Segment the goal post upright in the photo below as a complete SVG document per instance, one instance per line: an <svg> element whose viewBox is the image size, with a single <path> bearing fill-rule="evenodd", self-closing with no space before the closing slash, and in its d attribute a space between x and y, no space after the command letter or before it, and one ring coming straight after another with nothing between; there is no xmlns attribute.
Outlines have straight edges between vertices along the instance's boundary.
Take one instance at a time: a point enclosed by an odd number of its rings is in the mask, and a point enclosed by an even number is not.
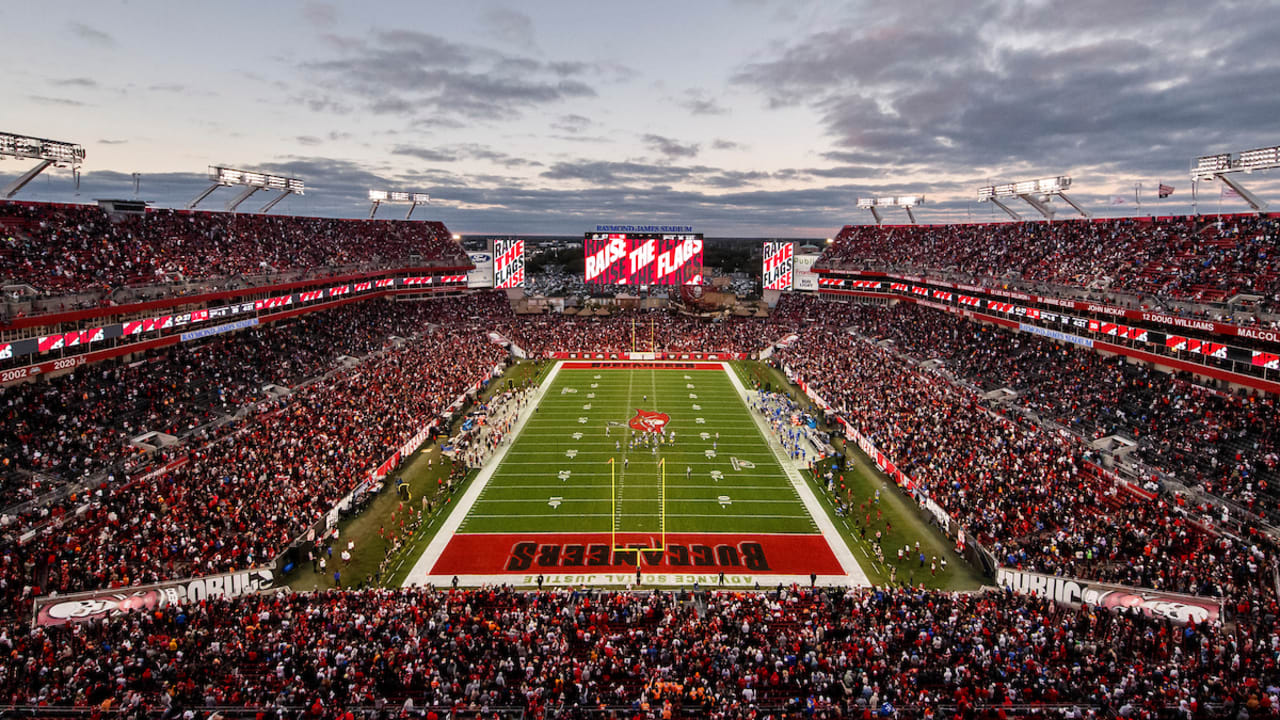
<svg viewBox="0 0 1280 720"><path fill-rule="evenodd" d="M617 548L616 537L618 520L617 511L617 502L615 472L615 459L611 456L607 461L610 466L611 484L611 515L610 519L611 533L611 548Z"/></svg>
<svg viewBox="0 0 1280 720"><path fill-rule="evenodd" d="M665 552L666 540L666 513L665 490L665 457L660 460L661 477L659 497L660 538L660 549Z"/></svg>

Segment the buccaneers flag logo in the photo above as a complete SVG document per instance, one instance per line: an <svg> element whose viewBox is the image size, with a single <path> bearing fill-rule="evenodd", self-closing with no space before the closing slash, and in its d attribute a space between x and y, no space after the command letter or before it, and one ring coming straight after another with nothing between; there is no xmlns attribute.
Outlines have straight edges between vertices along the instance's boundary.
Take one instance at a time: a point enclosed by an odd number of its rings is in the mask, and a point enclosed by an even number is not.
<svg viewBox="0 0 1280 720"><path fill-rule="evenodd" d="M629 426L634 429L645 432L663 432L670 419L668 415L664 413L648 411L637 409L636 414L629 422Z"/></svg>

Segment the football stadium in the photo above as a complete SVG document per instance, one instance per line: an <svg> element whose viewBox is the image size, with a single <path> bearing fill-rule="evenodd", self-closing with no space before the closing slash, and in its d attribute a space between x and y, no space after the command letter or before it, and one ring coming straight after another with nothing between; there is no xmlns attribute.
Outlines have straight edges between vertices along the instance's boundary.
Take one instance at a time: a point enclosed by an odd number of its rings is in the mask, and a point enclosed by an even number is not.
<svg viewBox="0 0 1280 720"><path fill-rule="evenodd" d="M0 718L68 720L574 720L858 718L1250 720L1280 717L1280 212L1280 113L1277 9L1265 1L1158 7L747 2L621 7L562 2L425 7L396 0L381 10L327 1L199 8L74 3L1 9L10 57L0 135Z"/></svg>

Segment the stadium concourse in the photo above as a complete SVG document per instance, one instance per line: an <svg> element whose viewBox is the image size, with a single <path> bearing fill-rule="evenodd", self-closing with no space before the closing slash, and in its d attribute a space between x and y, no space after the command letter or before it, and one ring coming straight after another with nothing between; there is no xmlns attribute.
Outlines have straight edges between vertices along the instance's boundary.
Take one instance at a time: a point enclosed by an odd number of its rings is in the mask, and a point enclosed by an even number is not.
<svg viewBox="0 0 1280 720"><path fill-rule="evenodd" d="M626 351L637 317L517 316L503 292L452 288L431 295L401 282L410 270L453 268L464 256L442 225L161 212L112 224L97 208L0 204L1 276L17 285L4 341L26 338L48 312L63 333L113 317L111 303L178 296L213 309L228 298L190 293L240 292L261 322L206 336L166 327L129 357L66 366L50 377L21 375L1 388L4 510L0 534L0 713L33 717L291 718L420 717L660 718L1033 717L1264 718L1280 715L1280 621L1271 520L1277 513L1275 395L1224 391L1192 373L1169 374L887 296L864 303L786 293L768 318L699 319L660 309L637 316L652 327L655 354L753 353L776 347L771 362L828 405L829 420L895 463L897 480L973 558L981 547L994 589L944 593L898 579L875 589L793 583L753 591L612 591L579 587L518 591L509 586L378 588L256 593L248 585L178 603L127 587L231 571L274 567L371 474L403 458L400 450L447 431L433 422L491 378L512 351L495 336L531 354ZM892 265L907 233L921 249L913 267L1017 274L1022 281L1143 293L1159 302L1207 301L1224 293L1254 291L1259 325L1276 301L1273 219L1207 224L1184 221L844 230L822 261L829 269ZM359 272L386 285L272 316L279 283L303 283L307 294L338 272ZM1134 458L1150 471L1137 486L1107 472L1093 440L1119 432L1137 439ZM823 495L852 534L888 530L864 497ZM110 589L62 616L33 612L40 596ZM148 431L170 438L150 449L133 440ZM311 254L295 254L299 237L320 238ZM998 404L985 391L1006 387L1017 397ZM1078 261L1087 246L1106 278ZM1170 269L1193 256L1199 262L1189 275ZM151 310L122 310L131 322Z"/></svg>

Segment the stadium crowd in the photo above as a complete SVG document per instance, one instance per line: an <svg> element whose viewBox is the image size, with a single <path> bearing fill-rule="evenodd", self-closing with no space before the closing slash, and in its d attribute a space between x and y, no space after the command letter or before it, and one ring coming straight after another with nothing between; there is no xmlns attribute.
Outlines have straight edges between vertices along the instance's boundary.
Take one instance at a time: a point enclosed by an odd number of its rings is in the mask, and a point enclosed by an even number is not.
<svg viewBox="0 0 1280 720"><path fill-rule="evenodd" d="M714 320L678 315L664 310L650 311L618 311L609 316L561 315L512 316L497 325L497 330L532 357L545 357L549 353L589 350L599 352L708 352L751 353L767 346L777 339L780 330L766 319L731 317Z"/></svg>
<svg viewBox="0 0 1280 720"><path fill-rule="evenodd" d="M466 256L442 223L342 219L238 213L152 210L144 214L112 217L97 206L0 202L0 280L27 284L45 293L113 290L125 286L159 285L174 280L221 278L374 263L382 266L467 265Z"/></svg>
<svg viewBox="0 0 1280 720"><path fill-rule="evenodd" d="M4 518L0 586L4 590L3 617L20 616L33 595L120 586L249 567L270 560L433 418L485 377L506 354L466 322L425 325L401 347L392 346L361 364L333 373L291 394L259 403L250 415L224 426L215 435L196 434L168 454L184 464L168 471L108 480L82 494ZM422 305L417 320L460 313L457 300Z"/></svg>
<svg viewBox="0 0 1280 720"><path fill-rule="evenodd" d="M1217 217L1133 218L1112 220L904 226L845 226L817 264L819 268L933 271L956 271L972 277L1067 285L1082 288L1130 293L1162 301L1222 302L1240 292L1261 296L1260 310L1280 310L1280 220L1271 215Z"/></svg>
<svg viewBox="0 0 1280 720"><path fill-rule="evenodd" d="M53 505L6 518L0 552L0 704L91 707L145 716L202 720L216 707L256 708L262 718L353 718L354 707L381 717L490 713L511 706L531 717L586 717L588 708L617 707L619 717L1005 717L1033 711L1047 717L1255 718L1280 715L1280 636L1273 573L1277 548L1259 533L1233 536L1213 528L1207 509L1123 491L1091 472L1080 439L1018 420L984 404L978 389L1013 386L1026 406L1092 437L1119 431L1145 440L1144 459L1236 498L1263 489L1275 463L1273 398L1241 398L1029 336L1015 336L912 305L864 306L786 295L770 319L701 320L668 313L626 312L608 317L514 316L501 291L416 303L371 302L166 352L139 366L86 367L67 377L4 390L4 459L22 468L84 474L127 456L120 440L140 428L192 433L167 458L185 460L170 471L106 483ZM104 621L34 629L23 628L33 597L250 567L267 562L507 354L485 335L494 330L529 352L644 349L650 332L657 350L751 352L793 334L775 356L896 462L914 485L1007 566L1225 598L1231 622L1181 626L1130 611L1074 610L1008 592L942 593L904 587L850 591L835 589L713 594L411 589L254 596L145 610ZM210 419L256 403L252 412L214 432L191 431ZM334 357L378 351L362 363L296 386L334 367ZM899 356L936 359L971 388ZM850 511L856 529L874 532L872 516ZM264 397L266 382L296 387L289 395ZM1222 449L1206 458L1189 450L1205 442Z"/></svg>
<svg viewBox="0 0 1280 720"><path fill-rule="evenodd" d="M113 620L0 634L0 649L8 660L0 671L0 701L21 705L113 707L135 716L196 717L218 707L274 709L287 717L340 718L354 710L382 717L496 717L499 708L523 709L525 717L734 718L1010 717L1033 711L1040 717L1146 718L1273 717L1278 708L1274 619L1242 615L1234 635L1213 624L1180 626L1133 611L1087 607L1074 612L1042 599L1000 591L972 594L899 590L785 589L762 593L634 593L563 590L533 593L493 587L467 591L410 589L254 596L138 611ZM586 710L614 707L616 712L587 715Z"/></svg>
<svg viewBox="0 0 1280 720"><path fill-rule="evenodd" d="M1019 568L1203 595L1274 598L1274 589L1258 583L1258 568L1271 567L1277 555L1271 543L1259 534L1235 539L1204 526L1210 512L1204 508L1186 508L1163 496L1139 502L1084 468L1085 446L1075 437L1011 419L985 406L976 391L950 382L936 371L925 371L891 351L831 326L811 329L775 356L875 444L913 483L912 491L935 502L1002 563ZM871 308L865 322L879 324L897 321L897 308ZM864 520L862 529L875 532Z"/></svg>
<svg viewBox="0 0 1280 720"><path fill-rule="evenodd" d="M362 356L381 347L392 333L409 334L444 312L433 305L374 301L353 303L318 315L309 314L196 343L186 343L158 351L141 360L98 364L39 382L0 387L0 476L3 480L4 507L37 494L50 480L71 480L107 470L123 472L148 459L143 451L129 445L130 438L152 430L182 438L195 428L235 412L246 405L267 398L266 385L290 387L331 369L338 356Z"/></svg>
<svg viewBox="0 0 1280 720"><path fill-rule="evenodd" d="M826 309L811 314L825 315L871 339L892 340L897 350L921 360L940 360L946 369L984 391L1007 387L1019 393L1014 403L1094 439L1118 433L1139 443L1132 456L1149 466L1227 498L1263 516L1280 517L1280 441L1273 429L1280 426L1280 407L1275 396L1261 393L1231 393L1199 384L1190 373L1171 373L1128 362L1121 356L1107 357L1086 348L970 321L956 315L906 303L889 306L864 306L855 314L835 303L817 303Z"/></svg>

